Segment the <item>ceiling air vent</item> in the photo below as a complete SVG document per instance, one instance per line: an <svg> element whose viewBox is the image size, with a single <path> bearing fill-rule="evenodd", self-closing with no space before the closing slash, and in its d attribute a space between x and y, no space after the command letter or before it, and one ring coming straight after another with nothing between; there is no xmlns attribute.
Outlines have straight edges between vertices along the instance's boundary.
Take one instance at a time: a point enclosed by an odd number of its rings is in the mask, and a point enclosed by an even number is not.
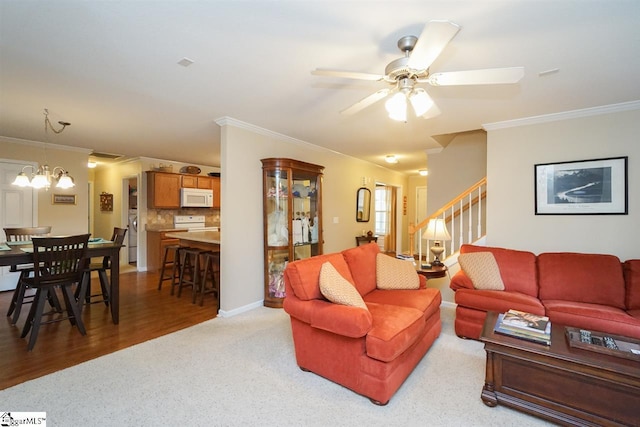
<svg viewBox="0 0 640 427"><path fill-rule="evenodd" d="M106 153L98 152L93 152L89 155L97 158L106 159L117 159L123 157L123 155L117 154Z"/></svg>

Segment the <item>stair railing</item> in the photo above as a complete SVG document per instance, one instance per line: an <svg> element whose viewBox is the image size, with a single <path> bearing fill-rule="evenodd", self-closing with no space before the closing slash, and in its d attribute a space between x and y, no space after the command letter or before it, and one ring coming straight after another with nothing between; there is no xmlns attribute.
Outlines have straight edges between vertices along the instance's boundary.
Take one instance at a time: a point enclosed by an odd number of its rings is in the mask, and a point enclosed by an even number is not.
<svg viewBox="0 0 640 427"><path fill-rule="evenodd" d="M423 261L422 234L431 219L443 219L452 238L450 242L444 242L445 252L441 255L442 260L454 253L465 243L471 243L483 237L486 233L485 225L487 220L483 214L486 206L482 203L486 198L486 177L471 186L417 225L410 224L408 228L410 255L414 256L415 243L417 238L418 246L418 259ZM427 240L426 259L429 259L429 243Z"/></svg>

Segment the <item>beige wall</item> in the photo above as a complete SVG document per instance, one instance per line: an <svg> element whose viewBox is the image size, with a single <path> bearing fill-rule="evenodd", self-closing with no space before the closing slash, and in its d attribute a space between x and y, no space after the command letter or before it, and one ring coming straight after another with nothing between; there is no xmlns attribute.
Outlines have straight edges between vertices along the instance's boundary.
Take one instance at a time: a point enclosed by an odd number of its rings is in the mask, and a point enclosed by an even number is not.
<svg viewBox="0 0 640 427"><path fill-rule="evenodd" d="M0 136L0 158L28 162L35 162L39 164L47 163L52 170L55 166L60 166L67 170L74 179L76 186L70 189L57 189L53 185L47 192L43 189L37 190L38 202L37 225L51 225L53 234L59 235L78 234L88 232L88 170L87 166L88 150L52 144L46 144L13 139ZM76 194L76 205L52 205L52 194Z"/></svg>
<svg viewBox="0 0 640 427"><path fill-rule="evenodd" d="M364 228L373 229L373 222L357 223L355 217L356 190L362 185L362 177L367 177L367 185L372 191L376 181L400 187L406 192L407 178L402 174L280 135L274 134L231 120L221 120L222 149L221 153L222 175L221 225L223 229L222 235L221 274L221 315L230 314L235 310L241 310L260 304L264 296L262 194L262 165L259 159L273 157L286 157L324 166L323 201L324 253L336 252L355 245L354 238ZM406 220L403 232L406 236Z"/></svg>
<svg viewBox="0 0 640 427"><path fill-rule="evenodd" d="M492 245L527 250L537 253L548 251L567 251L614 254L623 259L640 258L640 250L638 244L640 240L640 203L637 186L640 181L640 145L637 138L640 133L640 106L636 105L634 109L615 112L615 107L603 108L601 114L581 117L579 111L564 118L561 114L557 120L492 130L488 131L488 155L487 244ZM628 156L629 215L534 215L534 164L612 157Z"/></svg>
<svg viewBox="0 0 640 427"><path fill-rule="evenodd" d="M464 132L455 137L442 151L428 155L427 160L429 173L428 178L429 189L428 194L428 215L432 214L472 185L487 175L487 137L485 131Z"/></svg>

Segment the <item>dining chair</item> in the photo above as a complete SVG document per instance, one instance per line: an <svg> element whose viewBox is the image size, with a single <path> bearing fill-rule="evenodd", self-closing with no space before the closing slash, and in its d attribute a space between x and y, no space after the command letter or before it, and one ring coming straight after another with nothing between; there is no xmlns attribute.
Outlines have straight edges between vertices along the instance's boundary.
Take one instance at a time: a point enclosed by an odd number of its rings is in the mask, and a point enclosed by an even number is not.
<svg viewBox="0 0 640 427"><path fill-rule="evenodd" d="M32 303L34 295L26 295L27 287L22 279L32 274L34 269L34 264L22 264L20 265L14 265L10 267L10 272L18 272L20 273L8 311L7 316L12 316L11 320L11 324L15 324L19 317L21 310L23 304ZM7 242L30 242L32 237L37 236L41 237L50 235L51 230L51 226L41 226L39 227L30 227L4 228ZM51 295L50 300L52 307L58 311L62 311L58 300L55 295Z"/></svg>
<svg viewBox="0 0 640 427"><path fill-rule="evenodd" d="M49 323L68 319L72 325L77 327L81 335L86 335L86 330L82 321L79 304L73 295L72 286L80 281L88 263L87 252L88 241L90 234L62 237L36 237L32 238L34 264L42 268L35 268L32 277L26 277L22 279L31 288L36 289L35 297L21 335L22 339L30 333L28 344L28 351L32 350L36 342L40 327L43 323ZM60 288L64 299L66 310L66 316L44 321L42 320L45 303L50 295L56 293L56 288Z"/></svg>
<svg viewBox="0 0 640 427"><path fill-rule="evenodd" d="M91 304L103 302L108 308L110 299L110 281L107 272L111 267L111 257L105 256L100 262L90 263L88 267L83 274L82 286L78 286L76 290L76 298L79 300L83 298L85 304ZM122 228L114 227L113 233L111 239L112 242L117 245L122 245L128 228ZM101 293L91 294L91 273L97 271L101 289ZM80 295L84 286L84 298ZM92 302L91 298L101 298Z"/></svg>

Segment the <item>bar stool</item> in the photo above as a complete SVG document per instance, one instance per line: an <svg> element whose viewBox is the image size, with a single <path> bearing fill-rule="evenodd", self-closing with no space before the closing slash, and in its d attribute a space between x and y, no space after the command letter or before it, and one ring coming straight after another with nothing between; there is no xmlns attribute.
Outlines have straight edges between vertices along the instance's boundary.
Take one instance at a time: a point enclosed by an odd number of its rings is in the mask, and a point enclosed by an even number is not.
<svg viewBox="0 0 640 427"><path fill-rule="evenodd" d="M169 245L165 247L158 285L158 290L161 290L164 281L171 280L171 288L170 295L173 295L175 288L179 283L181 267L180 256L180 251L183 249L189 249L176 245ZM172 269L170 273L168 272L169 268Z"/></svg>
<svg viewBox="0 0 640 427"><path fill-rule="evenodd" d="M220 271L220 252L209 252L204 254L204 267L200 290L200 306L204 305L203 304L205 294L214 293L217 301L217 305L219 309L220 293L219 277Z"/></svg>
<svg viewBox="0 0 640 427"><path fill-rule="evenodd" d="M180 259L181 265L177 296L181 298L181 293L184 286L190 286L192 289L192 303L195 303L197 294L200 287L200 279L202 272L200 259L204 254L210 252L206 250L195 248L184 248L180 250Z"/></svg>

